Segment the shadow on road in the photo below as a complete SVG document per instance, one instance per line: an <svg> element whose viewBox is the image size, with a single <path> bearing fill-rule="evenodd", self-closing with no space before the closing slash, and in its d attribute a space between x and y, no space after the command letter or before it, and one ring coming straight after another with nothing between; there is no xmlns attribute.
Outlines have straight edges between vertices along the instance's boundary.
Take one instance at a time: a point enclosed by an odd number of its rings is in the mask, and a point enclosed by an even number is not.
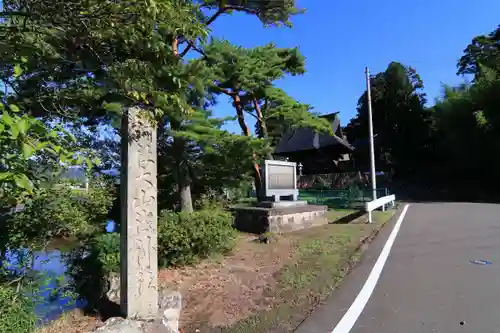
<svg viewBox="0 0 500 333"><path fill-rule="evenodd" d="M417 203L440 203L458 202L469 203L489 203L493 204L500 203L500 191L495 192L482 189L467 187L458 187L460 186L444 188L425 188L421 186L413 185L401 185L394 188L392 193L396 193L398 201L412 202Z"/></svg>

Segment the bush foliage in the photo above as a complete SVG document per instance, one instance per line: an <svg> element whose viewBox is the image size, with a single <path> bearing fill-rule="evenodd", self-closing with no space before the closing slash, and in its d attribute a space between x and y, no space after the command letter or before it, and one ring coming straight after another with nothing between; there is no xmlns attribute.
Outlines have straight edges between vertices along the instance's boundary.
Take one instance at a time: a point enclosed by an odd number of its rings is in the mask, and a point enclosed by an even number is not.
<svg viewBox="0 0 500 333"><path fill-rule="evenodd" d="M113 194L106 182L95 180L88 192L72 190L68 185L63 184L53 188L43 188L35 190L32 196L27 200L23 211L7 216L7 220L3 227L7 229L0 235L0 251L9 248L23 248L42 249L53 239L65 237L85 238L100 229L104 229L108 213L113 201Z"/></svg>
<svg viewBox="0 0 500 333"><path fill-rule="evenodd" d="M163 267L174 265L192 264L213 254L225 252L233 248L236 234L232 224L234 219L230 213L211 203L207 208L193 213L179 213L166 210L162 212L158 220L158 255L159 265ZM115 233L97 235L86 241L80 252L75 250L71 255L70 266L76 269L72 274L76 277L82 275L82 270L95 269L101 271L103 275L119 271L120 265L120 233ZM94 268L81 268L84 266L91 266Z"/></svg>
<svg viewBox="0 0 500 333"><path fill-rule="evenodd" d="M230 213L219 208L209 210L205 209L188 214L169 211L163 211L158 222L158 252L159 264L162 266L190 264L194 263L201 259L216 253L223 253L231 250L234 244L236 234L232 225L233 219Z"/></svg>
<svg viewBox="0 0 500 333"><path fill-rule="evenodd" d="M113 192L105 181L97 178L90 187L88 192L84 191L75 191L67 184L58 184L52 188L39 188L34 190L25 203L24 210L20 212L4 215L5 221L0 224L0 262L9 263L7 269L0 270L0 286L13 286L18 298L13 299L17 302L12 302L12 307L20 307L24 305L23 295L30 295L30 301L35 306L49 302L51 298L58 298L63 293L72 296L74 290L63 281L63 276L57 277L50 277L33 269L37 251L43 250L58 238L75 238L83 245L96 243L100 241L99 235L103 235L107 215L113 200ZM23 321L29 321L32 317L37 319L32 307L25 311L31 311L29 315L19 309L19 325L24 325ZM2 313L3 303L0 307L0 318L11 315L7 312ZM114 254L110 256L104 256L104 262L110 262ZM0 332L12 332L3 328L0 322ZM47 285L49 281L55 282L55 287ZM5 321L14 326L15 320ZM7 293L11 290L7 289L0 292ZM20 332L24 332L20 327L16 326ZM43 296L48 293L49 297Z"/></svg>
<svg viewBox="0 0 500 333"><path fill-rule="evenodd" d="M120 268L120 233L110 233L108 234L104 234L97 237L94 244L94 248L99 252L98 258L107 273L115 272L119 272Z"/></svg>
<svg viewBox="0 0 500 333"><path fill-rule="evenodd" d="M191 213L178 213L166 210L162 212L158 221L158 257L159 265L163 267L174 265L192 264L211 255L228 251L233 247L236 233L232 225L232 215L214 202L207 200L202 200L197 204L204 209ZM87 239L79 249L73 251L67 256L68 266L68 274L71 278L71 289L77 294L79 299L85 299L87 303L87 311L98 312L104 303L109 286L108 278L110 273L118 273L120 268L120 233L95 234Z"/></svg>
<svg viewBox="0 0 500 333"><path fill-rule="evenodd" d="M5 333L30 333L34 331L36 322L36 318L34 310L34 304L26 297L18 293L14 287L0 284L0 332Z"/></svg>
<svg viewBox="0 0 500 333"><path fill-rule="evenodd" d="M114 273L119 272L120 266L120 235L116 233L98 235L93 238L87 240L86 244L71 252L66 258L68 265L68 269L67 274L71 277L70 281L70 289L74 291L78 299L87 301L86 310L97 313L101 310L103 302L109 289L108 273Z"/></svg>

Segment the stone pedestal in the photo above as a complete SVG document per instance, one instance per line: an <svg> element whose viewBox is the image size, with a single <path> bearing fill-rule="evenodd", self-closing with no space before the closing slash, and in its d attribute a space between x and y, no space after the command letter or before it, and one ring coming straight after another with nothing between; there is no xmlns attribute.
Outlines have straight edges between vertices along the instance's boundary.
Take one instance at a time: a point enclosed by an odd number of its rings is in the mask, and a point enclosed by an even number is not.
<svg viewBox="0 0 500 333"><path fill-rule="evenodd" d="M180 292L174 291L166 292L161 295L159 304L161 311L161 321L164 328L164 333L179 333L179 322L181 313L182 303L182 296Z"/></svg>
<svg viewBox="0 0 500 333"><path fill-rule="evenodd" d="M286 208L304 206L308 205L307 201L264 201L256 203L255 207L270 208L278 209L281 208Z"/></svg>
<svg viewBox="0 0 500 333"><path fill-rule="evenodd" d="M115 317L107 320L105 324L94 332L105 333L144 333L144 328L145 328L143 323L130 320L122 318Z"/></svg>
<svg viewBox="0 0 500 333"><path fill-rule="evenodd" d="M280 233L288 232L308 228L315 226L327 224L328 220L326 214L328 210L328 206L304 205L300 205L272 208L245 206L235 206L231 208L235 215L235 227L241 231L259 234L267 232Z"/></svg>
<svg viewBox="0 0 500 333"><path fill-rule="evenodd" d="M130 108L123 118L122 127L121 193L121 243L120 256L121 260L120 289L120 303L123 314L132 319L149 320L156 318L158 311L157 255L157 162L156 129L145 119L139 116L139 108Z"/></svg>

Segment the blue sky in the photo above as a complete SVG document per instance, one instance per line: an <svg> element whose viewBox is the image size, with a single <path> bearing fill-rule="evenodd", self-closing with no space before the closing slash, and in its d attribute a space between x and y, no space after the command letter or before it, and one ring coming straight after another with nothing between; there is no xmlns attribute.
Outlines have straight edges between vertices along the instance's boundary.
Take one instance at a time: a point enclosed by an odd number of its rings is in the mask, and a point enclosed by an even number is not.
<svg viewBox="0 0 500 333"><path fill-rule="evenodd" d="M282 47L298 47L306 57L307 74L297 77L289 77L280 81L278 85L299 101L313 105L318 113L340 112L342 124L346 124L355 113L357 101L365 88L364 67L368 66L372 74L383 71L391 61L397 61L415 68L423 80L430 105L441 95L443 83L454 85L464 80L456 75L456 63L464 49L474 36L489 33L499 24L500 0L435 0L407 1L385 0L374 1L362 0L345 1L323 0L298 0L299 6L307 9L306 13L293 19L294 28L264 28L256 18L242 14L219 18L212 27L214 36L227 39L246 48L273 42ZM215 110L215 116L234 115L234 110L225 99L221 99ZM225 127L232 132L241 133L237 124L233 123ZM252 124L251 118L247 123Z"/></svg>

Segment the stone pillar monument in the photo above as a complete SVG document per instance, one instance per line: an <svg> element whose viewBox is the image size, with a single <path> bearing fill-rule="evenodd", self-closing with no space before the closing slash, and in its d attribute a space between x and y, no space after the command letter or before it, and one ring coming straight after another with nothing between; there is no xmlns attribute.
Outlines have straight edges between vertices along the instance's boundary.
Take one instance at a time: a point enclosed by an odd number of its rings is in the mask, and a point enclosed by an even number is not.
<svg viewBox="0 0 500 333"><path fill-rule="evenodd" d="M142 320L150 320L156 318L158 313L157 250L157 159L156 130L149 121L139 116L140 108L129 108L123 117L122 126L121 171L121 246L120 250L121 270L120 303L122 311L128 318Z"/></svg>

